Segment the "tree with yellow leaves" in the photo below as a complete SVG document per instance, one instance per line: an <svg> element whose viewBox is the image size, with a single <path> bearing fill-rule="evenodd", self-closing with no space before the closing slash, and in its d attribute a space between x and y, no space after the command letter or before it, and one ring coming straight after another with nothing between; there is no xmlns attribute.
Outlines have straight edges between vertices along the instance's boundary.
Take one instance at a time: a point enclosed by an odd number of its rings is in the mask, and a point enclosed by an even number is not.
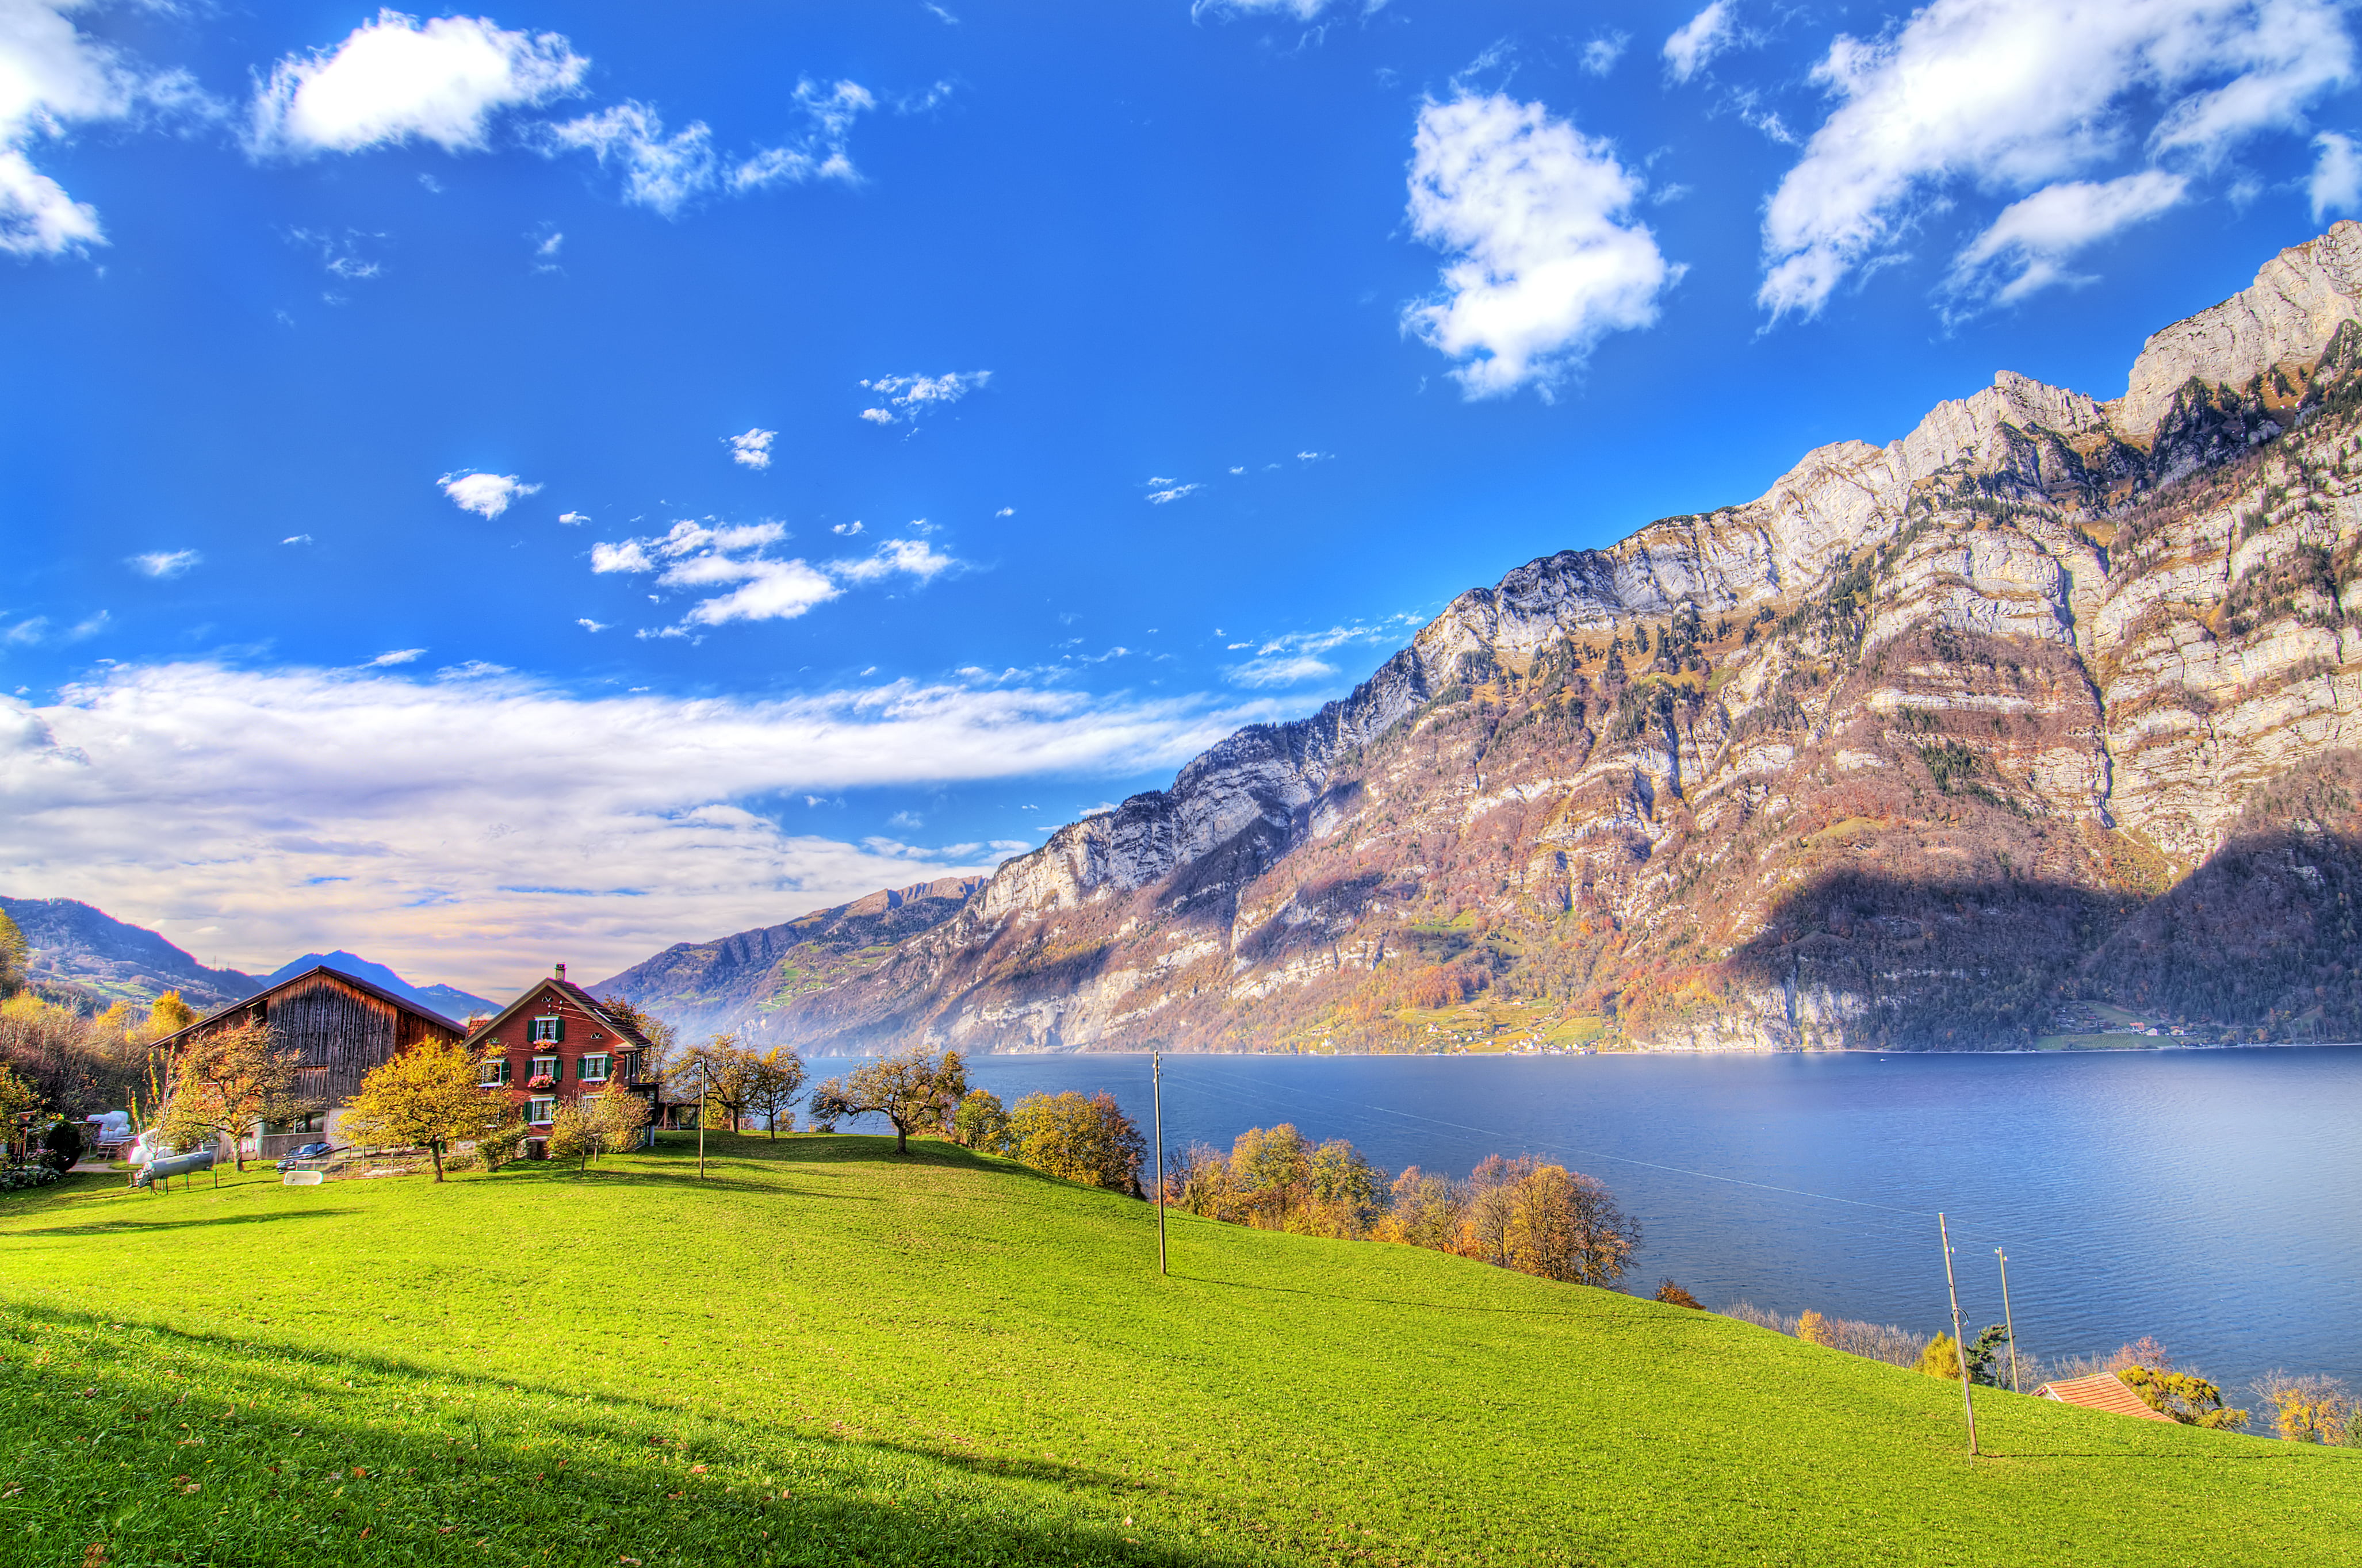
<svg viewBox="0 0 2362 1568"><path fill-rule="evenodd" d="M175 1148L228 1141L237 1170L242 1171L245 1139L259 1122L285 1119L307 1108L298 1095L297 1054L276 1047L267 1024L247 1022L206 1032L179 1047L169 1066L169 1097L158 1120L158 1130Z"/></svg>
<svg viewBox="0 0 2362 1568"><path fill-rule="evenodd" d="M342 1132L355 1143L379 1143L429 1149L437 1183L446 1179L442 1155L453 1142L472 1142L491 1136L512 1119L505 1099L480 1088L478 1059L458 1042L435 1040L420 1043L389 1059L364 1077L342 1118Z"/></svg>

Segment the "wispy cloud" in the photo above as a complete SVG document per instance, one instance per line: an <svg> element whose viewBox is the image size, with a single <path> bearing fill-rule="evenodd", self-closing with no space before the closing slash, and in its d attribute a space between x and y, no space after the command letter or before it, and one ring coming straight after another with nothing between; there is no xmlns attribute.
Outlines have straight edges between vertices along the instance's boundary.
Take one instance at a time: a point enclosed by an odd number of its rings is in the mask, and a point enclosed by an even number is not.
<svg viewBox="0 0 2362 1568"><path fill-rule="evenodd" d="M150 578L167 580L182 576L203 560L203 555L197 549L185 549L147 552L128 558L128 562L135 569Z"/></svg>
<svg viewBox="0 0 2362 1568"><path fill-rule="evenodd" d="M654 574L658 585L693 592L722 589L697 602L666 635L684 635L733 623L792 619L840 595L847 585L870 584L901 575L922 584L962 564L922 539L892 539L881 542L871 556L821 562L774 555L772 547L787 540L788 531L779 524L725 525L683 520L666 534L594 544L590 554L593 573Z"/></svg>
<svg viewBox="0 0 2362 1568"><path fill-rule="evenodd" d="M1736 7L1732 0L1714 0L1665 39L1661 52L1670 78L1676 83L1687 83L1716 57L1738 42Z"/></svg>
<svg viewBox="0 0 2362 1568"><path fill-rule="evenodd" d="M879 403L860 411L859 418L880 425L914 422L924 414L952 405L988 384L993 373L988 370L967 372L951 372L939 376L913 375L882 377L860 381L860 386L879 398Z"/></svg>
<svg viewBox="0 0 2362 1568"><path fill-rule="evenodd" d="M414 662L429 650L422 647L387 651L365 662L368 668L387 668L405 665Z"/></svg>
<svg viewBox="0 0 2362 1568"><path fill-rule="evenodd" d="M541 146L551 157L568 151L589 151L602 167L613 166L624 178L624 199L669 216L709 196L744 194L773 185L834 180L853 184L860 178L848 152L849 133L857 116L877 106L873 94L849 79L825 84L801 80L790 96L806 127L801 135L789 141L742 154L724 155L716 149L710 127L699 120L668 135L661 114L653 105L634 100L542 129Z"/></svg>
<svg viewBox="0 0 2362 1568"><path fill-rule="evenodd" d="M1163 505L1183 498L1203 488L1202 483L1191 483L1171 484L1166 488L1151 491L1144 498L1152 504Z"/></svg>

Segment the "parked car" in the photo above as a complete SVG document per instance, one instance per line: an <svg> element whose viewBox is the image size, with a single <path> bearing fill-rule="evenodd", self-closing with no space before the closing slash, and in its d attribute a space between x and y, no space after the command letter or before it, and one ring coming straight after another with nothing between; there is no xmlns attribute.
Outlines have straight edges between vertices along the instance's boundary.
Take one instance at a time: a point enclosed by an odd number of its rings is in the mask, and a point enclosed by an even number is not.
<svg viewBox="0 0 2362 1568"><path fill-rule="evenodd" d="M332 1145L323 1141L304 1145L278 1162L275 1168L282 1174L308 1163L326 1160L338 1151Z"/></svg>

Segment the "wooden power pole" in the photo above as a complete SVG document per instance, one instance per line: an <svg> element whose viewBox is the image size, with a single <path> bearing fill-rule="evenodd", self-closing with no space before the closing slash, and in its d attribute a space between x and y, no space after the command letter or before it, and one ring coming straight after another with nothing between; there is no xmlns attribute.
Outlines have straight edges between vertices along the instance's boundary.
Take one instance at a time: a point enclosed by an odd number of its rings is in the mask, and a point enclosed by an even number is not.
<svg viewBox="0 0 2362 1568"><path fill-rule="evenodd" d="M2001 1281L2004 1302L2004 1326L2009 1339L2011 1371L2011 1385L2014 1392L2021 1393L2017 1353L2014 1342L2014 1319L2011 1311L2006 1273L2006 1254L2001 1247L1995 1247L1996 1254L1999 1261Z"/></svg>
<svg viewBox="0 0 2362 1568"><path fill-rule="evenodd" d="M698 1176L701 1179L705 1173L705 1142L707 1091L711 1070L701 1063L701 1093L699 1104L699 1138Z"/></svg>
<svg viewBox="0 0 2362 1568"><path fill-rule="evenodd" d="M1943 1246L1948 1294L1967 1423L1969 1452L1972 1458L1979 1455L1971 1388L1964 1332L1945 1216L1939 1211L1939 1236Z"/></svg>
<svg viewBox="0 0 2362 1568"><path fill-rule="evenodd" d="M1153 1120L1155 1141L1155 1156L1154 1166L1159 1247L1160 1276L1168 1273L1161 1108L1161 1051L1152 1048L1153 1092Z"/></svg>

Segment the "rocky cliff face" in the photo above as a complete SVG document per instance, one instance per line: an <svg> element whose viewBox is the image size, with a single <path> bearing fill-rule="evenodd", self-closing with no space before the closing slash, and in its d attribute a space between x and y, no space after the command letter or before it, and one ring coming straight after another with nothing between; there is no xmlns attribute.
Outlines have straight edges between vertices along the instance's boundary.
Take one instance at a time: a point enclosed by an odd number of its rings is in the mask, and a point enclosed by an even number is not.
<svg viewBox="0 0 2362 1568"><path fill-rule="evenodd" d="M2108 999L2245 1029L2362 1025L2362 988L2342 958L2348 846L2362 831L2350 782L2362 686L2362 226L2345 223L2267 264L2251 290L2151 337L2111 403L2005 373L1882 447L1850 441L1816 450L1754 502L1650 525L1611 549L1552 555L1461 597L1354 693L1301 723L1243 730L1185 767L1172 787L1067 827L873 964L771 999L774 1036L800 1045L877 1050L921 1040L977 1049L1419 1048L1466 1031L1472 1007L1533 1036L1692 1048L2012 1043L2046 1032L2063 1006ZM2264 975L2219 953L2225 900L2306 932L2307 957Z"/></svg>
<svg viewBox="0 0 2362 1568"><path fill-rule="evenodd" d="M251 995L263 982L240 971L208 968L153 931L127 924L86 903L64 899L38 900L0 897L0 911L17 923L30 949L26 978L36 990L57 1000L98 1009L121 999L143 1007L167 990L178 990L190 1004L203 1011Z"/></svg>

